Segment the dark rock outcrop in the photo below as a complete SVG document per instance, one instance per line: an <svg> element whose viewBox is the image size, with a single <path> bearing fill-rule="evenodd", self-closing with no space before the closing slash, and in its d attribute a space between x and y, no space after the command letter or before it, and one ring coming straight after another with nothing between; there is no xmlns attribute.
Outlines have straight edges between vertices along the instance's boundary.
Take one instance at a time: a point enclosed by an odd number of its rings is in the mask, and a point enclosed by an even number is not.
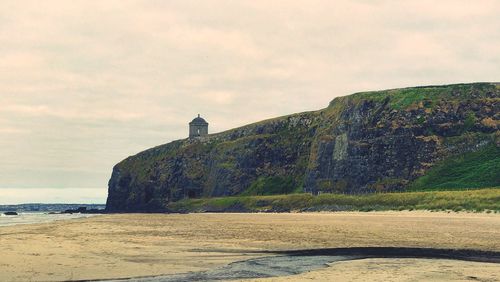
<svg viewBox="0 0 500 282"><path fill-rule="evenodd" d="M19 213L12 211L8 211L10 212L5 212L4 215L11 216L17 216L18 214Z"/></svg>
<svg viewBox="0 0 500 282"><path fill-rule="evenodd" d="M79 207L75 209L67 209L60 213L67 214L79 213L84 214L102 214L106 211L103 209L87 209L87 207Z"/></svg>
<svg viewBox="0 0 500 282"><path fill-rule="evenodd" d="M109 184L109 192L106 209L110 212L147 211L164 211L167 203L187 197L206 197L236 195L245 191L260 179L285 179L297 188L309 192L370 193L380 191L404 190L412 181L423 175L436 163L449 157L480 149L485 146L500 144L500 85L491 83L477 83L442 86L433 86L360 93L334 99L326 109L272 119L201 138L180 140L150 149L126 159L115 166Z"/></svg>

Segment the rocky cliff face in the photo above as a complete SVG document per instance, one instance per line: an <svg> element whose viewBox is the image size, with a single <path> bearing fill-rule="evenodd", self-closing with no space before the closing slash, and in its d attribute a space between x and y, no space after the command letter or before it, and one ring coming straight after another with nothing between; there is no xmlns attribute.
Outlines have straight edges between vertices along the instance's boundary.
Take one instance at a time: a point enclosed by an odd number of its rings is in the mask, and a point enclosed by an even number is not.
<svg viewBox="0 0 500 282"><path fill-rule="evenodd" d="M259 184L265 189L275 189L275 186L286 185L287 191L366 193L381 191L403 190L437 163L450 157L481 149L488 146L500 146L500 85L488 83L422 87L360 93L334 99L326 109L277 118L193 140L180 140L145 151L126 159L115 166L109 184L107 211L147 211L162 210L168 202L190 197L234 195L254 190Z"/></svg>

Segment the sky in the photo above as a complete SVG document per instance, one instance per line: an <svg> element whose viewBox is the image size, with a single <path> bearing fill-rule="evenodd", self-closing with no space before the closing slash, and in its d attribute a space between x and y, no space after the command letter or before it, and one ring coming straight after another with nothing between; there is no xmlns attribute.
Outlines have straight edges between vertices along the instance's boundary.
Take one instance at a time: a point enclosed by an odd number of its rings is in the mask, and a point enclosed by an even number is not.
<svg viewBox="0 0 500 282"><path fill-rule="evenodd" d="M148 148L188 136L188 124L199 112L210 124L210 133L218 132L276 116L324 108L333 98L355 92L411 86L500 80L500 1L423 0L407 1L364 0L334 1L258 1L211 1L47 0L43 1L1 0L0 5L0 204L28 202L58 202L105 203L108 182L114 163Z"/></svg>

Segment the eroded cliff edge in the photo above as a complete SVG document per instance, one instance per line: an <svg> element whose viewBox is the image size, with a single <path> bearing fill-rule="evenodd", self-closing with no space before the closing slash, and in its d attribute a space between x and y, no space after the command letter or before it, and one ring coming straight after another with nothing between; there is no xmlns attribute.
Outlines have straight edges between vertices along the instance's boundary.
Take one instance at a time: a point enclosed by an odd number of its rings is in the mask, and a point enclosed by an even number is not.
<svg viewBox="0 0 500 282"><path fill-rule="evenodd" d="M128 158L115 166L109 184L107 210L111 212L144 211L163 210L167 202L189 197L233 195L268 189L276 193L287 193L296 191L319 192L363 193L382 191L404 190L433 167L448 159L470 152L489 150L498 155L500 144L500 83L475 83L440 86L431 86L358 93L334 99L326 109L291 115L264 121L194 140L184 139L150 149Z"/></svg>

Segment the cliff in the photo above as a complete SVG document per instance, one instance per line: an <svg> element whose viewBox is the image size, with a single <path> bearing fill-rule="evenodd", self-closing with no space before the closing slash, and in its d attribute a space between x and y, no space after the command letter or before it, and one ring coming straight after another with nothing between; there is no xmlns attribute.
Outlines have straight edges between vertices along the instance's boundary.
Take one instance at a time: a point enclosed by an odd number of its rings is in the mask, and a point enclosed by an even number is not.
<svg viewBox="0 0 500 282"><path fill-rule="evenodd" d="M500 83L475 83L440 86L431 86L358 93L334 99L326 109L291 115L268 120L194 140L184 139L150 149L128 158L115 166L109 184L107 210L111 212L144 211L164 210L166 203L188 197L208 197L244 194L276 194L303 191L309 192L368 193L383 191L400 191L425 187L466 188L500 185Z"/></svg>

